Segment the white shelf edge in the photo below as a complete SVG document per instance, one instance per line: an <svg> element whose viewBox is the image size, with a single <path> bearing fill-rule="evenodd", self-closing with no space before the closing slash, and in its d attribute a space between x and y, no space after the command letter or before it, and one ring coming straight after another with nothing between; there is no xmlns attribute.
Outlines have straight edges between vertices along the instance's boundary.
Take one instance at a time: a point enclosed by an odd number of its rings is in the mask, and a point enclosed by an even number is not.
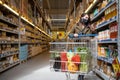
<svg viewBox="0 0 120 80"><path fill-rule="evenodd" d="M117 19L111 19L113 20L109 21L102 25L96 27L98 28L95 29L99 29L113 22L117 21ZM113 16L113 18L114 18L114 17Z"/></svg>

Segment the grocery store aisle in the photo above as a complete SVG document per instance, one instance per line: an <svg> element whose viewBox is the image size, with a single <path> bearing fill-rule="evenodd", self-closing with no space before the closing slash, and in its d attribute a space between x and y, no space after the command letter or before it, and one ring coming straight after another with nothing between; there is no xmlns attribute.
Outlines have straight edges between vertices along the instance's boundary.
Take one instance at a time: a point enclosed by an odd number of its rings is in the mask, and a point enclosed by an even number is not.
<svg viewBox="0 0 120 80"><path fill-rule="evenodd" d="M65 74L63 73L55 72L51 72L49 68L49 53L47 52L44 53L39 55L29 60L25 63L19 65L13 68L8 70L8 71L3 72L5 73L0 74L0 80L66 80ZM92 75L93 77L88 76L87 75L85 80L99 80L101 79L97 79L99 78L94 75L94 77L93 74Z"/></svg>

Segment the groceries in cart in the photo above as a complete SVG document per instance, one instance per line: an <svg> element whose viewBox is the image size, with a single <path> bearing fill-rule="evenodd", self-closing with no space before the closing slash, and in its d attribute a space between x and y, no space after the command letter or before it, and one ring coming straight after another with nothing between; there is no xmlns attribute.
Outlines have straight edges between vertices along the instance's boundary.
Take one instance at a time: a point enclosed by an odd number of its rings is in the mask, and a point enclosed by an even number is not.
<svg viewBox="0 0 120 80"><path fill-rule="evenodd" d="M50 61L52 65L51 64L51 69L55 71L65 72L78 73L78 72L83 73L87 73L88 71L88 63L87 63L89 55L88 56L89 52L89 51L87 47L74 47L74 50L68 49L70 50L65 51L67 50L61 51L51 51L51 60Z"/></svg>

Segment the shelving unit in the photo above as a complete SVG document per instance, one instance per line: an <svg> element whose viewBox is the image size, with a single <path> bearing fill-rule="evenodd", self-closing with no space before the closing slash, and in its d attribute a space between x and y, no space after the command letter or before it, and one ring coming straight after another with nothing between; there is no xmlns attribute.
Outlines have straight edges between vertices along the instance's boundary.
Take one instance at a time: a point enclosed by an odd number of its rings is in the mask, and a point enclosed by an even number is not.
<svg viewBox="0 0 120 80"><path fill-rule="evenodd" d="M96 27L96 29L99 29L108 25L111 23L116 22L114 21L118 21L117 20L116 16L108 20L103 22Z"/></svg>
<svg viewBox="0 0 120 80"><path fill-rule="evenodd" d="M13 62L12 64L7 65L7 67L0 67L0 72L3 72L4 71L17 65L21 63L19 61L15 61L17 62Z"/></svg>
<svg viewBox="0 0 120 80"><path fill-rule="evenodd" d="M112 64L112 63L114 59L112 58L107 58L103 57L99 57L96 59L103 61L107 63Z"/></svg>
<svg viewBox="0 0 120 80"><path fill-rule="evenodd" d="M103 73L102 71L96 69L94 70L96 73L97 74L103 78L105 80L110 80L110 77ZM116 79L111 79L114 80Z"/></svg>
<svg viewBox="0 0 120 80"><path fill-rule="evenodd" d="M94 16L91 21L93 22L94 21L103 14L104 14L105 10L109 8L111 6L116 3L116 1L112 1L108 3L105 8L102 8L97 15Z"/></svg>
<svg viewBox="0 0 120 80"><path fill-rule="evenodd" d="M93 8L97 10L95 11L99 11L97 12L93 11L95 12L93 14L91 11L91 15L93 16L92 20L92 24L95 25L96 25L96 29L98 33L97 39L98 37L97 46L98 44L97 62L98 60L97 65L98 65L96 69L94 70L96 73L97 74L105 80L115 80L116 74L115 70L113 69L116 67L113 67L113 62L115 58L115 55L113 59L113 54L112 52L113 50L117 52L118 48L117 44L118 42L118 37L115 37L118 35L117 20L118 19L117 16L119 16L115 13L119 13L117 11L117 6L116 6L117 4L115 0L112 0L106 4L107 0L106 0L101 3L103 4L99 4L98 8ZM113 8L114 5L114 10ZM116 54L115 52L114 55ZM103 6L100 6L101 5ZM93 15L94 14L94 17Z"/></svg>
<svg viewBox="0 0 120 80"><path fill-rule="evenodd" d="M99 44L104 44L102 43L106 44L111 43L116 43L117 45L117 39L108 39L104 40L98 41Z"/></svg>
<svg viewBox="0 0 120 80"><path fill-rule="evenodd" d="M47 34L48 32L41 30L43 29L39 26L42 26L42 19L41 14L38 9L33 0L25 0L27 1L21 0L16 1L12 0L0 0L0 35L0 68L0 72L2 72L16 65L29 58L39 54L44 51L48 50L48 44L51 39L51 37ZM47 25L46 27L48 27ZM31 3L32 2L34 3Z"/></svg>

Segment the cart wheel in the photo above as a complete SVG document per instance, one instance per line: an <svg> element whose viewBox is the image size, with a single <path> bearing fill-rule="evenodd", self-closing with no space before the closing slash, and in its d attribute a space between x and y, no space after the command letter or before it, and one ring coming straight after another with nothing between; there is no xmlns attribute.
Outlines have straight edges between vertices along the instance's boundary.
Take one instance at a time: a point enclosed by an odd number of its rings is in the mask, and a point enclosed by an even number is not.
<svg viewBox="0 0 120 80"><path fill-rule="evenodd" d="M78 75L78 80L84 80L84 75Z"/></svg>

